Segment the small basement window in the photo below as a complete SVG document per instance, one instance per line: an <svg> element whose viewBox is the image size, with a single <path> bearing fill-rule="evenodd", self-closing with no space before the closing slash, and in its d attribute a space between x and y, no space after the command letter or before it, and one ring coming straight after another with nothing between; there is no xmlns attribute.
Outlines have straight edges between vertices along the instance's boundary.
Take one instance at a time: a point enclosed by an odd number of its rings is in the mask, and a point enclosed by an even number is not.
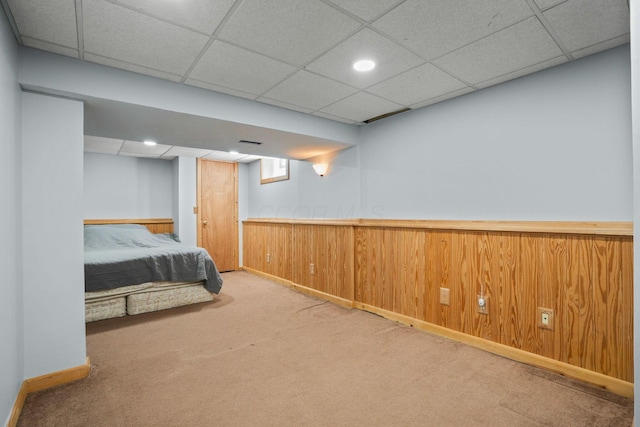
<svg viewBox="0 0 640 427"><path fill-rule="evenodd" d="M262 158L260 165L260 183L263 184L290 179L289 178L289 159L271 158Z"/></svg>

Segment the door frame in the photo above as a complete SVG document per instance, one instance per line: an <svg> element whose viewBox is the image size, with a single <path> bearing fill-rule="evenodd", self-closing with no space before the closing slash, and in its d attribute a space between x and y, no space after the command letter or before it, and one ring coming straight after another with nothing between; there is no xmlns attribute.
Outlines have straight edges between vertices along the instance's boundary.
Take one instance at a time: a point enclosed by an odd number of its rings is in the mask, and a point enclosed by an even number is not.
<svg viewBox="0 0 640 427"><path fill-rule="evenodd" d="M223 163L230 163L233 165L234 183L234 220L235 224L234 243L234 271L239 271L239 232L238 209L238 162L222 162L197 158L196 167L196 210L197 232L197 245L202 248L202 227L203 227L201 214L202 198L202 162Z"/></svg>

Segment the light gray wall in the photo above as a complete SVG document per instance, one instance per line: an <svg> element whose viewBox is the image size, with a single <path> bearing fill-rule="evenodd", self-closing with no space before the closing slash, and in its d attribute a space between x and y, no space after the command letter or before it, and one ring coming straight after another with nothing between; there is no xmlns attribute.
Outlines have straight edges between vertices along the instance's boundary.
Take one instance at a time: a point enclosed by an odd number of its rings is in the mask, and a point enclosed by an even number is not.
<svg viewBox="0 0 640 427"><path fill-rule="evenodd" d="M183 243L195 246L197 246L197 215L193 213L193 207L197 206L196 175L197 171L195 158L179 157L173 160L174 166L174 179L177 185L174 189L174 212L177 210L178 217L174 216L175 230Z"/></svg>
<svg viewBox="0 0 640 427"><path fill-rule="evenodd" d="M21 281L21 216L20 205L21 201L19 189L21 185L20 150L21 130L21 94L18 82L18 68L17 45L11 32L2 8L0 8L0 150L0 200L0 222L6 226L0 241L0 290L3 294L0 298L0 371L0 425L5 425L8 420L19 389L24 378L23 311L23 303Z"/></svg>
<svg viewBox="0 0 640 427"><path fill-rule="evenodd" d="M249 217L278 218L354 218L360 217L360 174L358 160L358 147L354 147L335 154L329 160L330 168L324 177L319 177L312 168L312 162L290 160L290 179L261 185L260 180L260 161L254 162L249 165L248 183Z"/></svg>
<svg viewBox="0 0 640 427"><path fill-rule="evenodd" d="M637 219L640 212L640 52L638 48L640 44L640 0L630 0L631 57L632 118L633 138L634 191L633 195L634 207L634 331L634 395L639 397L640 373L640 248L640 223ZM634 420L634 425L640 425L640 421L635 421L640 413L640 399L636 398L634 402L634 412L636 416Z"/></svg>
<svg viewBox="0 0 640 427"><path fill-rule="evenodd" d="M291 180L259 185L259 163L251 164L249 174L249 217L338 218L360 217L371 218L419 219L626 221L632 220L632 180L629 47L624 46L442 103L398 115L361 128L357 146L339 154L331 163L331 168L324 178L316 177L310 163L291 161Z"/></svg>
<svg viewBox="0 0 640 427"><path fill-rule="evenodd" d="M89 153L85 153L84 178L84 218L91 219L140 218L171 218L173 214L173 167L171 161L155 159Z"/></svg>
<svg viewBox="0 0 640 427"><path fill-rule="evenodd" d="M125 71L28 48L22 48L20 58L20 83L29 88L37 88L53 93L117 101L204 117L209 117L239 123L354 144L358 131L352 126L319 117L202 89L182 84L157 79Z"/></svg>
<svg viewBox="0 0 640 427"><path fill-rule="evenodd" d="M249 217L276 218L291 218L296 217L299 203L298 189L299 187L299 176L298 171L300 162L296 161L290 161L289 169L290 179L288 180L274 182L262 185L260 183L260 161L256 161L249 164L248 183L248 191L250 203L249 208Z"/></svg>
<svg viewBox="0 0 640 427"><path fill-rule="evenodd" d="M357 218L361 216L359 203L360 195L360 172L358 156L358 146L340 152L334 155L317 161L328 161L330 166L325 176L321 177L317 175L312 166L312 162L299 162L298 172L299 176L299 204L302 208L297 211L298 215L313 218Z"/></svg>
<svg viewBox="0 0 640 427"><path fill-rule="evenodd" d="M238 233L239 231L238 260L239 266L243 266L243 228L242 221L249 218L249 172L250 164L240 163L238 165Z"/></svg>
<svg viewBox="0 0 640 427"><path fill-rule="evenodd" d="M179 221L180 216L179 195L179 189L180 185L179 174L179 169L180 165L177 157L172 162L172 217L174 221L174 232L179 235L179 228L180 230Z"/></svg>
<svg viewBox="0 0 640 427"><path fill-rule="evenodd" d="M363 128L359 145L362 169L362 205L366 217L433 219L632 221L632 178L629 49L627 45L439 104L386 119Z"/></svg>
<svg viewBox="0 0 640 427"><path fill-rule="evenodd" d="M23 254L22 258L24 303L24 377L29 378L85 364L86 355L84 313L83 227L82 204L83 174L83 106L82 102L30 93L22 93L22 220Z"/></svg>

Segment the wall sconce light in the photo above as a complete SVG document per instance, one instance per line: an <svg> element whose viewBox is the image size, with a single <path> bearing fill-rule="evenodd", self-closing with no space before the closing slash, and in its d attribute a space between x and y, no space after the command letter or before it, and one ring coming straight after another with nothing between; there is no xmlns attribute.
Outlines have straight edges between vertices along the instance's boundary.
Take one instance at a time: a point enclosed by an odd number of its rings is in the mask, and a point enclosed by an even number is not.
<svg viewBox="0 0 640 427"><path fill-rule="evenodd" d="M322 177L323 176L324 176L328 169L328 166L330 166L326 163L316 163L318 164L313 164L313 168L318 175Z"/></svg>

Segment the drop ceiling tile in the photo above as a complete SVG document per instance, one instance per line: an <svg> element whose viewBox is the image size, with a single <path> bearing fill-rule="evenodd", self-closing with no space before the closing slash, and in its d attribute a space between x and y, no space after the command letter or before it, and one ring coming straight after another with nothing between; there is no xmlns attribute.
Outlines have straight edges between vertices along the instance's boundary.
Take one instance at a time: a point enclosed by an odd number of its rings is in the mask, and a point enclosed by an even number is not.
<svg viewBox="0 0 640 427"><path fill-rule="evenodd" d="M171 22L209 34L213 33L234 4L235 0L191 0L169 1L147 0L118 0L119 3L124 4L143 13L162 18Z"/></svg>
<svg viewBox="0 0 640 427"><path fill-rule="evenodd" d="M245 0L226 23L219 36L222 39L294 65L301 66L324 52L342 40L359 27L360 23L335 9L319 1L279 0Z"/></svg>
<svg viewBox="0 0 640 427"><path fill-rule="evenodd" d="M185 83L189 85L209 90L226 94L238 97L254 100L256 99L257 95L236 90L204 82L194 79L186 79Z"/></svg>
<svg viewBox="0 0 640 427"><path fill-rule="evenodd" d="M259 95L266 91L295 71L294 67L259 54L216 40L210 46L194 68L189 77L198 80L244 92Z"/></svg>
<svg viewBox="0 0 640 427"><path fill-rule="evenodd" d="M319 109L355 93L357 89L324 77L316 75L306 71L301 70L269 91L264 96L269 98L315 110Z"/></svg>
<svg viewBox="0 0 640 427"><path fill-rule="evenodd" d="M141 158L145 158L160 159L160 155L152 153L139 153L125 152L123 151L119 153L119 156L134 157ZM166 159L164 160L168 160L170 159Z"/></svg>
<svg viewBox="0 0 640 427"><path fill-rule="evenodd" d="M214 150L209 153L204 159L218 161L233 162L246 156L245 154L233 153L222 151L218 151Z"/></svg>
<svg viewBox="0 0 640 427"><path fill-rule="evenodd" d="M470 87L465 87L465 88L451 92L425 100L417 103L410 106L411 109L417 109L440 102L457 97L458 97L472 92L476 90Z"/></svg>
<svg viewBox="0 0 640 427"><path fill-rule="evenodd" d="M393 37L397 41L430 59L436 58L446 53L489 35L533 15L533 12L525 0L446 0L409 0L374 22L374 26Z"/></svg>
<svg viewBox="0 0 640 427"><path fill-rule="evenodd" d="M342 122L348 124L358 124L360 123L354 120L336 116L331 114L325 113L321 111L315 111L317 112L312 113L313 115L331 120L336 121Z"/></svg>
<svg viewBox="0 0 640 427"><path fill-rule="evenodd" d="M364 92L360 92L345 99L322 109L321 111L335 116L344 118L358 122L362 122L375 117L402 109L403 106Z"/></svg>
<svg viewBox="0 0 640 427"><path fill-rule="evenodd" d="M177 146L173 146L168 150L161 155L162 158L188 157L195 158L203 157L209 154L213 150L209 150L194 148Z"/></svg>
<svg viewBox="0 0 640 427"><path fill-rule="evenodd" d="M277 100L264 97L259 97L261 98L256 99L257 101L268 104L287 109L301 112L306 113L310 113L315 110L291 104Z"/></svg>
<svg viewBox="0 0 640 427"><path fill-rule="evenodd" d="M624 44L630 43L630 34L625 34L625 35L596 44L583 49L577 50L572 52L573 57L576 59L600 52L602 51L620 46Z"/></svg>
<svg viewBox="0 0 640 427"><path fill-rule="evenodd" d="M570 0L544 12L544 15L564 45L572 52L608 40L630 33L630 25L629 8L626 0Z"/></svg>
<svg viewBox="0 0 640 427"><path fill-rule="evenodd" d="M366 91L403 105L410 105L467 87L467 85L439 69L431 64L427 63L383 82L368 89Z"/></svg>
<svg viewBox="0 0 640 427"><path fill-rule="evenodd" d="M100 56L85 52L84 59L87 61L120 69L163 79L178 82L183 78L179 75L168 73L161 71L117 60Z"/></svg>
<svg viewBox="0 0 640 427"><path fill-rule="evenodd" d="M108 2L93 0L84 0L83 4L84 32L84 51L94 54L141 66L174 74L184 75L209 40L207 36L185 29Z"/></svg>
<svg viewBox="0 0 640 427"><path fill-rule="evenodd" d="M40 40L76 49L78 48L75 2L74 0L33 0L29 1L19 0L7 0L8 5L21 35Z"/></svg>
<svg viewBox="0 0 640 427"><path fill-rule="evenodd" d="M472 84L478 83L537 64L562 55L562 52L535 16L529 19L455 51L434 61L440 67L463 80Z"/></svg>
<svg viewBox="0 0 640 427"><path fill-rule="evenodd" d="M500 76L475 84L480 89L492 86L504 82L548 68L564 63L568 61L566 56L563 55L546 61Z"/></svg>
<svg viewBox="0 0 640 427"><path fill-rule="evenodd" d="M568 0L534 0L536 4L540 10L545 10L547 9L555 6Z"/></svg>
<svg viewBox="0 0 640 427"><path fill-rule="evenodd" d="M79 54L77 49L70 48L30 38L30 37L23 36L22 39L24 45L38 49L70 57L79 58Z"/></svg>
<svg viewBox="0 0 640 427"><path fill-rule="evenodd" d="M310 64L306 68L317 73L359 88L365 88L424 63L423 59L373 31L369 29L364 29ZM371 59L376 62L376 66L372 71L364 73L355 71L352 66L355 61L361 59Z"/></svg>
<svg viewBox="0 0 640 427"><path fill-rule="evenodd" d="M128 141L127 139L124 143L120 152L121 155L138 155L154 157L159 157L172 147L171 146L160 144L153 146L146 146L143 142L133 141Z"/></svg>
<svg viewBox="0 0 640 427"><path fill-rule="evenodd" d="M118 153L123 145L124 141L120 139L116 139L93 136L85 135L84 138L84 151L87 152L107 154L118 154Z"/></svg>
<svg viewBox="0 0 640 427"><path fill-rule="evenodd" d="M395 6L401 2L401 0L376 0L374 3L370 0L331 0L331 2L364 20L369 22Z"/></svg>
<svg viewBox="0 0 640 427"><path fill-rule="evenodd" d="M244 155L244 157L241 157L236 160L237 162L242 163L250 163L254 161L258 160L262 157L258 156L252 155Z"/></svg>

